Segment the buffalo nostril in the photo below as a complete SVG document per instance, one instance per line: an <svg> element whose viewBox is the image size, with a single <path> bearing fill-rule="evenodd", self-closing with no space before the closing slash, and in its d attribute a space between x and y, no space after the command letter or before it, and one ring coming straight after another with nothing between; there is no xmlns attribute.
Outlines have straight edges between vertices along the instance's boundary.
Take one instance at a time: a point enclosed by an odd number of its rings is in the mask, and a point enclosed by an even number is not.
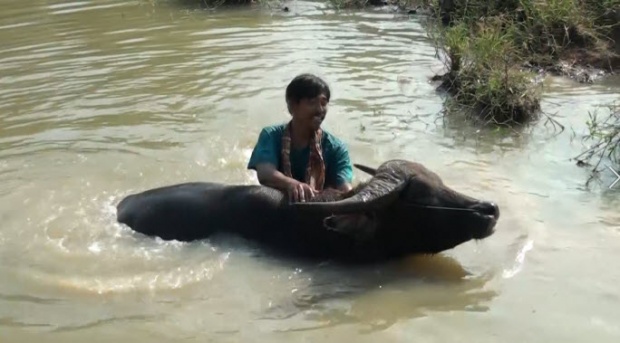
<svg viewBox="0 0 620 343"><path fill-rule="evenodd" d="M493 210L493 215L495 219L498 219L500 215L500 211L498 205L496 203L492 203L493 208L494 212Z"/></svg>
<svg viewBox="0 0 620 343"><path fill-rule="evenodd" d="M490 202L482 202L476 206L476 209L482 214L492 216L497 219L498 217L499 219L499 208L496 203Z"/></svg>

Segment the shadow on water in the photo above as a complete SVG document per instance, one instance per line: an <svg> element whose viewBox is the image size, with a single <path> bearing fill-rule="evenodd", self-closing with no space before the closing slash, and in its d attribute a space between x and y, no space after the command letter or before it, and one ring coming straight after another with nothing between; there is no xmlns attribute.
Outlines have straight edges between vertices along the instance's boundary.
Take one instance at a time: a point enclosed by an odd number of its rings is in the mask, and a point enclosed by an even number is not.
<svg viewBox="0 0 620 343"><path fill-rule="evenodd" d="M245 318L274 333L314 330L350 325L363 332L384 330L400 322L433 315L438 312L471 311L486 311L488 303L499 294L486 286L493 277L491 273L471 273L456 259L445 254L431 256L417 255L390 262L360 266L344 265L328 262L303 262L274 255L242 239L222 235L206 241L182 244L173 249L179 260L168 268L178 271L171 276L164 272L168 267L157 267L155 280L151 283L141 274L145 271L140 267L129 273L132 286L126 289L103 274L96 276L45 277L28 271L28 278L33 277L39 281L47 279L44 293L37 296L8 292L0 295L0 300L13 305L27 303L28 307L36 307L39 311L25 317L15 314L3 318L0 312L0 327L26 327L49 332L70 332L137 321L140 325L169 320L178 315L175 309L180 302L186 308L181 312L202 313L206 307L228 318ZM190 275L221 262L208 252L209 246L232 257L222 274L214 279L208 277L192 281ZM132 245L138 250L155 255L148 246L160 245L150 238L138 235ZM96 279L107 285L97 296L83 286ZM82 313L77 317L57 318L49 311L58 308ZM245 304L241 309L218 307L220 297ZM162 287L158 280L174 282L171 288ZM256 307L247 303L270 301L269 305ZM211 329L224 324L214 317ZM45 293L54 288L64 290L56 295ZM175 257L161 255L157 264ZM141 306L129 306L139 298ZM211 314L201 314L207 321ZM125 270L117 264L116 269ZM121 282L125 277L115 278ZM143 306L147 298L149 305Z"/></svg>
<svg viewBox="0 0 620 343"><path fill-rule="evenodd" d="M488 310L488 303L498 296L498 292L486 286L494 277L493 272L471 273L455 258L445 253L434 255L414 255L401 259L378 263L360 265L335 263L330 261L312 262L286 257L269 252L259 246L238 238L220 235L210 240L210 244L226 246L227 250L252 252L248 256L254 261L259 261L266 271L275 267L293 271L296 281L287 284L288 292L281 292L270 300L270 306L254 311L253 316L259 323L264 324L273 332L284 332L314 330L353 324L364 332L384 330L402 321L429 316L437 312L469 311L482 312Z"/></svg>
<svg viewBox="0 0 620 343"><path fill-rule="evenodd" d="M479 153L504 152L515 150L528 150L530 145L535 142L538 137L548 141L566 133L567 128L554 117L554 113L541 112L539 117L529 122L522 124L496 125L485 122L467 109L447 109L445 106L434 122L443 132L444 136L450 138L452 144L462 147L475 149Z"/></svg>
<svg viewBox="0 0 620 343"><path fill-rule="evenodd" d="M486 283L491 279L492 275L472 275L455 259L442 253L434 256L414 256L401 260L388 263L362 267L340 266L327 263L308 268L305 272L307 277L311 280L307 286L294 290L289 298L282 300L259 316L262 321L279 321L275 332L311 330L350 324L361 325L361 331L369 332L387 329L400 321L428 316L434 312L453 311L487 311L486 303L498 295L495 291L484 289Z"/></svg>

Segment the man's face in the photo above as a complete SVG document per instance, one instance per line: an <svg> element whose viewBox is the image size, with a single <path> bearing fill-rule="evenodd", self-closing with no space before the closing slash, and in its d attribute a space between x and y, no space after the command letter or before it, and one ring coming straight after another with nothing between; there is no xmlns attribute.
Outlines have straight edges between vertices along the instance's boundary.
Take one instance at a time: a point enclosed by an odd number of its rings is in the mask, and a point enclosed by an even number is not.
<svg viewBox="0 0 620 343"><path fill-rule="evenodd" d="M323 94L321 94L314 98L306 98L302 99L296 104L292 104L292 114L295 120L310 130L315 131L319 129L326 116L328 103L327 97Z"/></svg>

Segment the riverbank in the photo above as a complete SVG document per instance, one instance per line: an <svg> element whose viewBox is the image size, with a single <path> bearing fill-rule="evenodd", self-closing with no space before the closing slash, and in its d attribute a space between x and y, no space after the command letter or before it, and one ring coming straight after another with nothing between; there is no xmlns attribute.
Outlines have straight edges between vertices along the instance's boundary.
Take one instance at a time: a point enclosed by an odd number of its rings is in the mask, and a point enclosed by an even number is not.
<svg viewBox="0 0 620 343"><path fill-rule="evenodd" d="M437 49L444 53L446 72L434 78L441 81L440 88L447 90L452 96L451 103L473 109L486 123L501 124L523 124L537 118L540 113L541 82L546 74L566 76L582 83L591 83L607 74L612 73L620 67L620 30L615 24L620 20L620 0L599 0L595 1L565 0L542 1L530 0L492 2L479 0L434 0L427 3L432 13L428 28Z"/></svg>

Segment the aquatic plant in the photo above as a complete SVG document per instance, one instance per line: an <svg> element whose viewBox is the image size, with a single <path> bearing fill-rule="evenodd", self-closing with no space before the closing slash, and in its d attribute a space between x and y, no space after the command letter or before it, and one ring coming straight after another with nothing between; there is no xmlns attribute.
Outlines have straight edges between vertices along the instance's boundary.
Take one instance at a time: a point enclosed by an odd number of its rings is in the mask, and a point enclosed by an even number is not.
<svg viewBox="0 0 620 343"><path fill-rule="evenodd" d="M620 102L614 102L604 107L608 110L606 114L601 116L599 111L590 112L588 121L587 122L588 132L583 138L583 142L590 142L589 147L573 159L581 166L593 166L592 173L589 181L601 170L601 161L606 160L615 165L616 170L620 169ZM596 163L592 165L594 159Z"/></svg>

